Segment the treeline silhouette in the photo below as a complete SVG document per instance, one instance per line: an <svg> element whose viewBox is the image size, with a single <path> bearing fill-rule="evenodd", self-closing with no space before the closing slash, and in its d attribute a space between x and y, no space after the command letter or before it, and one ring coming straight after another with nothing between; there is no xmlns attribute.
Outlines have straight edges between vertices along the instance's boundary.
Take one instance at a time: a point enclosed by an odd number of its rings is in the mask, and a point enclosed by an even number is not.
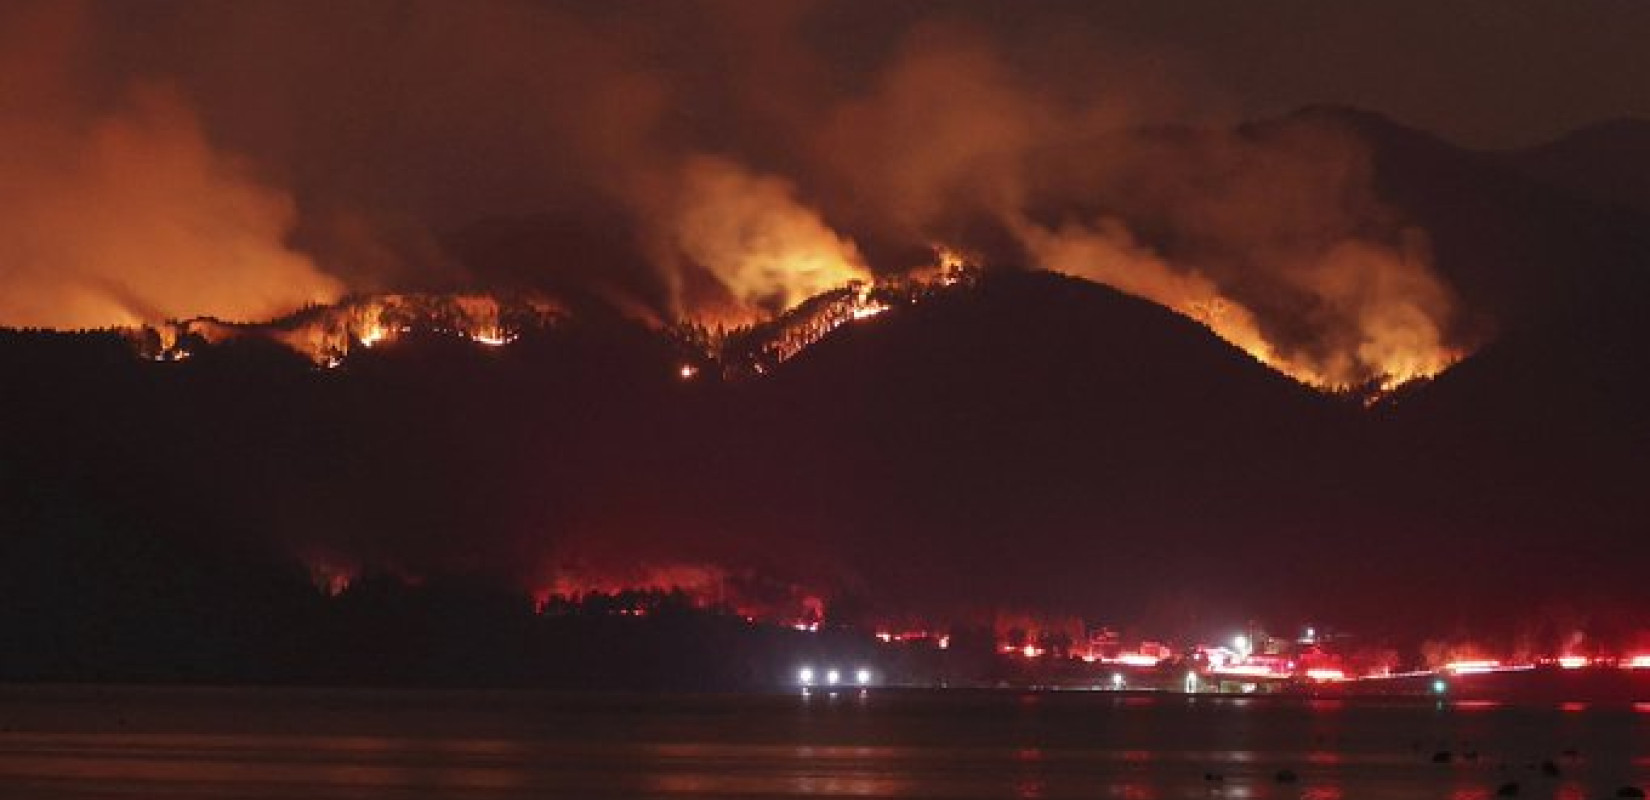
<svg viewBox="0 0 1650 800"><path fill-rule="evenodd" d="M157 682L466 687L520 687L677 690L749 690L785 685L799 664L829 653L846 664L870 664L874 655L867 635L843 630L803 633L747 619L726 607L702 606L680 591L625 591L556 598L538 608L532 598L483 580L449 576L413 582L387 572L367 572L330 597L298 561L189 544L174 538L132 535L85 513L60 507L0 541L0 630L6 644L0 659L0 681Z"/></svg>

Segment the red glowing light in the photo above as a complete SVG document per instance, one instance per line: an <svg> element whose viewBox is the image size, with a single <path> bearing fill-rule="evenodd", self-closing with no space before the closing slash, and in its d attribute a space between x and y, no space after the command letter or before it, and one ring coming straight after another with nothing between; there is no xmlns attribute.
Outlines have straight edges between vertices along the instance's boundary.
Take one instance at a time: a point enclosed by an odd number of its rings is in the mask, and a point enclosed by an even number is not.
<svg viewBox="0 0 1650 800"><path fill-rule="evenodd" d="M1457 674L1473 674L1494 671L1502 666L1500 661L1487 659L1479 660L1466 660L1450 662L1444 665L1444 670Z"/></svg>
<svg viewBox="0 0 1650 800"><path fill-rule="evenodd" d="M1623 667L1631 669L1650 669L1650 654L1639 654L1631 656L1624 660Z"/></svg>
<svg viewBox="0 0 1650 800"><path fill-rule="evenodd" d="M1210 671L1218 674L1257 677L1279 677L1280 673L1275 673L1272 668L1262 664L1239 664L1215 668Z"/></svg>
<svg viewBox="0 0 1650 800"><path fill-rule="evenodd" d="M1565 669L1576 669L1584 667L1589 663L1589 659L1583 656L1566 655L1555 659L1559 666Z"/></svg>
<svg viewBox="0 0 1650 800"><path fill-rule="evenodd" d="M1492 710L1501 706L1501 702L1486 700L1465 700L1454 703L1454 707L1462 710L1471 711L1479 711Z"/></svg>
<svg viewBox="0 0 1650 800"><path fill-rule="evenodd" d="M1306 675L1310 680L1322 682L1333 682L1346 680L1346 676L1343 670L1336 668L1311 668L1306 671Z"/></svg>

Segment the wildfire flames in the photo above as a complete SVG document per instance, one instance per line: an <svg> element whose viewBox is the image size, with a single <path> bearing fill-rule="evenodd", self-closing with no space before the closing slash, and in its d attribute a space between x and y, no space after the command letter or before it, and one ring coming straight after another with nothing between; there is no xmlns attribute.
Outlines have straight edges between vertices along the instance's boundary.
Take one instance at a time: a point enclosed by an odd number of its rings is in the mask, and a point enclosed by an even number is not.
<svg viewBox="0 0 1650 800"><path fill-rule="evenodd" d="M819 594L800 586L778 584L751 574L736 573L711 565L695 563L668 563L653 565L637 565L618 571L593 569L587 566L563 565L554 570L545 582L531 591L535 605L542 613L558 602L575 602L591 596L617 597L675 593L685 596L695 607L719 609L736 614L751 622L758 621L816 629L826 616L826 606ZM635 606L621 608L619 613L644 617L649 610L641 597Z"/></svg>
<svg viewBox="0 0 1650 800"><path fill-rule="evenodd" d="M323 367L337 367L357 348L371 348L416 330L456 336L487 346L502 346L515 340L523 329L551 325L564 313L559 305L538 299L505 301L486 295L429 295L397 294L351 300L334 306L309 308L268 324L229 324L205 317L132 330L130 334L146 357L159 361L180 361L189 358L197 343L214 344L240 337L261 337L283 344Z"/></svg>
<svg viewBox="0 0 1650 800"><path fill-rule="evenodd" d="M483 346L500 347L516 341L524 332L553 326L567 314L561 305L541 299L505 300L487 295L393 294L347 300L334 306L306 308L280 320L261 324L226 323L212 318L200 318L127 329L126 333L143 357L164 363L188 360L196 348L244 337L262 338L282 344L327 369L341 366L356 349L371 349L416 331L456 336ZM922 277L881 283L858 281L826 290L765 321L713 335L688 336L688 343L707 361L720 363L729 375L763 374L846 324L866 320L890 310L897 301L915 302L930 293L962 283L972 268L948 251ZM685 363L677 369L680 379L695 378L701 367Z"/></svg>
<svg viewBox="0 0 1650 800"><path fill-rule="evenodd" d="M143 356L156 361L182 361L192 356L192 347L248 336L261 337L283 344L324 368L338 367L358 348L369 349L415 331L453 335L483 346L500 347L515 341L524 331L552 325L566 314L561 305L540 299L506 301L487 295L392 294L349 300L334 306L308 308L267 324L239 324L203 317L128 330ZM730 375L765 374L846 324L864 320L970 280L977 268L957 250L938 246L934 265L891 281L854 280L819 292L769 319L697 338L702 358L721 363ZM1059 271L1098 281L1157 303L1195 320L1257 360L1305 384L1331 392L1355 388L1341 372L1283 355L1267 341L1251 311L1221 295L1212 283L1195 274L1177 274L1163 266L1117 272L1087 267L1123 257L1138 265L1143 256L1118 249L1121 245L1063 233L1029 230L1025 233L1038 256ZM1457 360L1460 355L1438 345L1435 337L1395 335L1395 339L1369 343L1380 377L1365 389L1372 401L1407 381L1432 377ZM680 378L692 378L700 371L697 365L682 365Z"/></svg>
<svg viewBox="0 0 1650 800"><path fill-rule="evenodd" d="M1008 234L982 262L1038 267L1100 282L1184 314L1273 368L1323 390L1393 385L1436 374L1461 356L1451 325L1455 299L1432 270L1424 232L1409 229L1375 198L1367 149L1355 134L1306 123L1261 136L1218 130L1089 150L1080 145L1135 125L1114 98L1095 96L1064 105L1040 90L1047 76L1023 75L984 35L962 31L912 33L864 83L864 91L796 110L808 133L778 140L791 160L684 141L658 147L675 130L660 117L669 82L591 56L590 93L539 105L583 110L546 123L545 140L567 146L581 200L601 198L627 219L613 238L650 273L616 289L604 274L580 287L663 317L725 327L782 329L754 360L760 371L784 361L839 326L886 310L885 283L921 279L873 272L862 243L907 248L992 227ZM0 180L12 200L0 223L0 324L57 327L155 325L144 352L163 361L189 358L191 344L257 334L284 343L324 366L417 329L451 333L482 345L503 346L545 311L532 307L520 318L485 294L447 296L392 294L333 303L353 287L391 285L454 258L436 247L414 258L426 231L399 236L372 226L372 208L347 207L329 217L299 204L296 188L271 185L256 156L222 150L188 87L123 80L95 93L78 91L72 66L98 51L94 28L76 15L42 4L0 27L0 64L24 79L0 92L0 145L20 156ZM257 320L304 308L267 326L226 324L215 319ZM119 102L78 104L54 98L111 95ZM937 271L964 260L946 246ZM1044 164L1042 154L1067 151L1078 157ZM1078 209L1113 208L1097 218Z"/></svg>
<svg viewBox="0 0 1650 800"><path fill-rule="evenodd" d="M686 312L722 323L748 324L772 313L792 309L819 295L848 285L869 283L871 276L855 244L831 230L817 212L799 203L790 184L777 177L756 175L726 158L700 157L689 160L683 169L681 198L674 214L668 245L659 258L669 264L681 259L709 270L734 302L731 308L714 305Z"/></svg>
<svg viewBox="0 0 1650 800"><path fill-rule="evenodd" d="M699 337L699 348L704 358L722 364L726 373L732 376L766 373L794 357L842 326L876 317L902 304L914 304L934 293L962 284L974 275L976 268L957 252L936 246L934 265L908 272L903 278L878 282L858 281L820 293L768 320L711 336L707 334ZM682 378L691 378L697 369L683 371Z"/></svg>
<svg viewBox="0 0 1650 800"><path fill-rule="evenodd" d="M336 597L348 589L360 574L359 566L329 553L311 552L302 558L309 572L311 581L318 591L328 597Z"/></svg>
<svg viewBox="0 0 1650 800"><path fill-rule="evenodd" d="M1389 391L1409 381L1433 377L1461 358L1461 354L1445 345L1435 317L1417 304L1429 302L1442 307L1444 290L1430 274L1402 264L1395 256L1370 248L1344 248L1329 256L1343 262L1333 267L1345 283L1408 283L1406 289L1385 291L1388 295L1365 301L1354 317L1358 340L1345 351L1318 357L1279 348L1268 338L1254 312L1224 294L1214 281L1195 269L1178 268L1136 241L1122 222L1108 218L1092 228L1072 224L1052 230L1022 220L1016 221L1016 232L1039 263L1051 270L1095 281L1158 304L1197 321L1255 359L1300 382L1323 390L1344 391L1373 383L1377 393ZM1340 303L1342 297L1325 298Z"/></svg>
<svg viewBox="0 0 1650 800"><path fill-rule="evenodd" d="M874 297L872 285L856 284L827 294L812 312L798 315L800 319L793 324L783 326L780 335L765 348L764 358L758 365L758 369L767 369L766 364L786 361L846 323L870 318L888 310L890 306Z"/></svg>
<svg viewBox="0 0 1650 800"><path fill-rule="evenodd" d="M629 616L646 616L660 595L680 595L696 608L718 610L739 615L746 620L816 631L827 616L827 605L820 592L807 587L776 582L751 573L734 572L704 563L673 562L654 564L637 564L622 568L597 569L585 564L562 564L551 570L548 576L525 592L538 612L546 613L559 603L578 603L592 597L612 598L613 613ZM300 557L317 592L329 598L346 593L364 572L360 563L333 552L311 549ZM390 573L409 583L418 585L422 578L391 569Z"/></svg>
<svg viewBox="0 0 1650 800"><path fill-rule="evenodd" d="M95 75L103 54L125 52L124 27L79 4L24 3L0 16L0 67L17 78L0 88L0 147L18 157L0 179L9 203L0 219L0 326L160 326L152 352L169 361L189 357L174 340L219 340L255 331L207 319L259 320L378 287L423 286L453 267L476 268L474 288L571 286L663 318L742 328L784 319L797 325L764 358L782 362L842 323L880 313L879 281L902 280L869 254L907 251L937 239L992 238L985 264L1037 267L1092 279L1181 312L1275 369L1321 389L1392 385L1438 373L1463 354L1455 299L1432 270L1424 235L1377 198L1369 148L1356 131L1310 119L1270 124L1265 131L1190 128L1170 136L1145 135L1176 115L1173 86L1100 80L1066 91L1066 59L1016 59L993 27L962 23L902 28L879 57L851 77L798 36L797 16L718 5L666 24L658 42L693 33L730 68L710 86L695 86L701 62L637 47L653 37L581 11L531 4L479 15L464 5L416 4L409 13L429 36L354 39L328 50L314 45L353 25L280 30L318 59L291 70L210 69L211 58L162 58L141 74ZM517 331L483 296L451 298L450 308L404 318L402 307L436 305L434 298L391 295L303 313L259 331L326 365L415 329L447 330L483 345L505 345ZM435 222L498 207L504 215L597 206L612 217L572 215L576 236L603 240L593 251L508 265L505 282L435 241ZM412 109L367 83L355 57L415 74L439 64L444 71ZM338 135L306 142L307 121L372 110L395 124L366 139ZM497 84L494 61L466 57L482 50L520 74L566 75L518 86L526 97L474 90ZM407 170L430 152L473 152L474 163ZM273 30L211 52L261 52ZM1096 69L1118 67L1100 49L1068 54ZM249 97L270 99L269 118L243 119ZM207 41L239 42L253 27L232 25ZM675 113L671 97L694 98L703 118ZM726 48L728 30L774 46ZM818 310L805 324L789 310Z"/></svg>

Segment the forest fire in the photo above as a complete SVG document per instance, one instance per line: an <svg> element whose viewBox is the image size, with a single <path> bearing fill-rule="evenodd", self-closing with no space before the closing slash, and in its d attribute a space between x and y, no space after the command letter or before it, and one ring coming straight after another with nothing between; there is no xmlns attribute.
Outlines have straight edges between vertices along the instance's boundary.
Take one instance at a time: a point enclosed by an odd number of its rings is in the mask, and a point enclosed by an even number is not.
<svg viewBox="0 0 1650 800"><path fill-rule="evenodd" d="M309 573L311 581L320 593L327 597L337 597L350 588L360 574L360 567L348 560L329 553L311 552L301 559Z"/></svg>
<svg viewBox="0 0 1650 800"><path fill-rule="evenodd" d="M506 299L488 294L388 294L347 299L333 306L310 306L285 317L265 323L229 323L206 317L126 329L126 334L141 355L155 361L182 361L200 347L242 338L264 339L282 344L322 368L340 367L356 349L373 349L415 332L455 336L485 347L502 347L517 341L523 333L552 327L568 317L563 305L537 297ZM838 287L823 289L764 321L709 333L700 320L685 322L665 333L679 337L705 361L719 363L729 375L764 374L846 325L876 317L894 308L896 303L915 303L932 293L967 281L975 268L954 251L940 249L934 267L891 281L854 280ZM677 373L683 381L698 376L701 364L683 363Z"/></svg>
<svg viewBox="0 0 1650 800"><path fill-rule="evenodd" d="M1260 297L1241 296L1215 273L1172 259L1140 240L1123 220L1107 217L1089 225L1068 222L1051 228L1014 214L1007 223L1039 267L1101 283L1193 319L1260 362L1313 388L1334 392L1360 391L1378 397L1408 382L1433 377L1464 355L1444 335L1453 306L1448 288L1431 271L1424 255L1360 240L1349 240L1325 249L1291 253L1292 270L1269 265L1256 271L1274 284ZM1332 342L1290 342L1281 330L1300 323L1264 312L1279 296L1293 294L1313 296L1326 323L1334 327Z"/></svg>
<svg viewBox="0 0 1650 800"><path fill-rule="evenodd" d="M471 794L1007 796L1601 796L1650 779L1650 725L1650 491L1650 342L1639 307L1650 286L1650 101L1639 86L1650 7L1609 20L1610 0L1490 13L1474 4L1311 3L1311 13L1226 2L371 0L337 3L0 0L0 698L0 795L104 796L135 783L168 795ZM1543 710L1456 715L1505 702Z"/></svg>
<svg viewBox="0 0 1650 800"><path fill-rule="evenodd" d="M621 616L648 616L649 610L670 599L704 611L738 616L747 622L785 625L804 631L818 631L826 618L826 603L816 591L803 586L771 580L750 572L732 571L708 564L686 562L633 566L621 569L600 570L585 566L565 565L555 570L552 577L529 592L538 613L551 613L599 597Z"/></svg>
<svg viewBox="0 0 1650 800"><path fill-rule="evenodd" d="M392 294L348 299L334 306L313 306L271 322L259 324L228 323L205 317L131 329L128 334L144 357L163 362L187 360L198 347L244 337L271 339L299 353L321 368L340 367L354 351L385 345L416 331L455 336L485 347L501 347L516 341L524 332L552 326L567 317L563 305L540 298L503 299L487 294ZM933 265L880 281L860 280L816 293L764 321L711 334L695 323L684 323L682 331L699 331L685 341L707 362L719 363L729 376L766 374L847 324L875 318L898 306L918 303L935 293L972 283L979 271L972 258L948 246L936 245ZM1267 341L1251 312L1217 293L1213 286L1192 275L1170 282L1181 288L1166 294L1147 285L1120 284L1114 287L1159 303L1196 321L1267 366L1322 391L1357 394L1369 406L1409 381L1428 378L1451 365L1460 355L1444 349L1388 349L1377 380L1356 386L1340 382L1333 373L1283 354ZM1085 243L1049 240L1055 267L1065 258L1090 259ZM685 380L697 376L702 364L682 364L678 376ZM1111 284L1111 276L1078 269L1073 274Z"/></svg>
<svg viewBox="0 0 1650 800"><path fill-rule="evenodd" d="M435 186L418 169L371 175L383 165L336 151L330 139L310 150L216 130L247 95L320 99L327 92L220 92L226 84L118 79L88 94L126 99L124 103L48 104L0 129L29 167L11 179L18 205L0 226L0 254L26 267L0 274L0 325L188 327L166 319L258 319L302 308L259 331L326 367L417 329L453 333L485 347L507 345L522 330L486 292L531 287L562 297L602 297L664 319L755 328L785 318L785 327L754 365L769 370L843 323L883 314L882 284L905 280L903 255L942 239L936 265L945 286L964 263L1051 270L1101 283L1191 317L1261 362L1317 389L1386 391L1446 369L1468 349L1454 288L1434 267L1428 231L1379 194L1369 140L1334 122L1293 118L1257 129L1188 128L1170 136L1115 82L1095 82L1120 94L1044 92L1061 78L1013 59L985 32L892 40L886 60L822 95L790 86L732 93L776 100L753 120L741 100L691 125L666 113L673 83L625 40L589 65L589 80L533 84L548 94L532 114L512 106L509 117L533 132L520 142L553 142L570 156L545 175L538 146L500 152L524 186L472 209L438 208L478 195ZM605 205L593 220L524 229L536 249L475 252L449 243L435 221L467 221L494 206L515 214ZM61 64L97 51L93 32L66 18L59 48L16 48L30 99L74 95L80 73ZM383 143L402 153L448 152L447 142L402 140L450 128L393 130ZM447 298L399 292L456 282L478 293ZM763 85L812 72L756 68L743 77ZM310 171L280 162L297 151L338 159ZM160 361L187 359L190 347L164 342L145 351ZM357 170L376 179L344 191L332 181ZM786 131L757 147L767 124L781 118ZM94 236L77 209L101 209ZM594 29L573 38L587 46L604 38ZM466 92L451 103L487 103ZM357 80L340 70L328 82Z"/></svg>
<svg viewBox="0 0 1650 800"><path fill-rule="evenodd" d="M496 347L514 342L522 330L553 325L564 313L559 305L537 298L505 300L482 294L431 295L427 294L394 294L352 299L330 306L313 306L277 320L260 324L227 323L208 318L184 320L128 331L142 355L157 361L178 361L188 358L195 348L241 338L265 339L284 345L322 367L332 368L341 365L356 348L371 349L416 331L455 336L483 346Z"/></svg>
<svg viewBox="0 0 1650 800"><path fill-rule="evenodd" d="M1299 637L1273 637L1252 626L1221 645L1121 637L1110 628L1099 628L1077 640L1060 631L1067 621L1035 630L1016 627L998 633L988 652L1019 681L1117 690L1222 693L1322 692L1363 694L1450 694L1522 675L1545 681L1563 675L1608 681L1650 669L1650 654L1608 652L1495 658L1483 644L1458 644L1480 655L1441 662L1399 662L1391 651L1371 650L1354 635L1308 626ZM826 601L816 591L706 564L681 562L604 572L585 567L559 567L551 580L529 593L534 613L542 617L595 616L640 623L665 615L689 612L739 620L743 625L792 634L816 634L838 644L852 640L906 659L952 655L958 629L907 620L907 625L876 625L828 616ZM311 551L303 558L317 592L335 600L351 592L363 571L358 563L330 552ZM977 658L979 641L971 637L958 658ZM391 571L403 583L416 586L424 580ZM1024 615L1005 615L999 621L1024 622ZM907 674L902 680L926 680Z"/></svg>
<svg viewBox="0 0 1650 800"><path fill-rule="evenodd" d="M774 365L788 360L847 323L867 319L888 310L890 306L875 298L872 284L855 284L812 300L817 303L821 298L825 300L812 310L802 310L793 322L782 322L780 334L764 348L764 361Z"/></svg>
<svg viewBox="0 0 1650 800"><path fill-rule="evenodd" d="M706 361L720 363L726 376L737 377L767 374L847 324L865 321L899 307L918 304L934 294L972 281L977 275L977 267L949 248L935 247L934 265L881 281L859 280L815 295L765 321L712 335L690 325L687 330L700 332L688 338ZM684 365L681 370L683 380L698 374L698 366Z"/></svg>

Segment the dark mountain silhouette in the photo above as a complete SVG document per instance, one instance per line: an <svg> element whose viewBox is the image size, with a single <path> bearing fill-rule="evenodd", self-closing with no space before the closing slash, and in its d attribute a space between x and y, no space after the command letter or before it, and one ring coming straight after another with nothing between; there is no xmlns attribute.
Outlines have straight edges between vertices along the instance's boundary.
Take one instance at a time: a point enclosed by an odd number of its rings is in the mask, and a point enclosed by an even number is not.
<svg viewBox="0 0 1650 800"><path fill-rule="evenodd" d="M1617 205L1650 215L1650 120L1639 118L1621 118L1582 128L1552 142L1507 154L1526 173L1575 195L1602 203Z"/></svg>
<svg viewBox="0 0 1650 800"><path fill-rule="evenodd" d="M748 567L824 588L863 591L874 607L909 602L937 611L956 601L1080 604L1119 602L1149 583L1062 584L1048 566L1134 561L1142 544L1172 542L1156 529L1194 537L1236 519L1251 501L1302 480L1327 481L1328 438L1358 412L1278 375L1182 317L1103 287L1045 274L1006 272L838 331L766 378L681 380L672 340L620 320L588 319L531 333L509 347L488 350L449 336L412 336L356 354L337 370L322 370L270 343L250 338L207 347L180 363L118 362L114 337L13 333L4 345L13 373L34 378L6 399L7 445L29 486L51 487L123 520L216 542L226 539L337 551L419 573L478 572L526 590L562 558L622 566L624 561L702 561ZM980 577L995 585L991 594L954 594L947 588ZM1243 530L1261 537L1264 508Z"/></svg>
<svg viewBox="0 0 1650 800"><path fill-rule="evenodd" d="M804 495L781 508L839 507L862 531L851 561L879 592L938 611L975 602L1106 608L1123 617L1144 613L1158 582L1135 568L1179 559L1176 572L1214 582L1231 566L1273 555L1319 511L1284 500L1291 484L1311 496L1337 479L1362 428L1355 409L1284 378L1177 314L1096 285L1044 273L990 275L973 289L941 295L915 307L844 329L793 361L771 380L752 387L763 422L777 429L800 411L808 424L797 432L809 477L800 483ZM1193 555L1218 550L1219 560Z"/></svg>
<svg viewBox="0 0 1650 800"><path fill-rule="evenodd" d="M178 653L255 617L232 641L281 645L281 631L319 625L344 642L353 623L328 615L294 558L321 551L390 575L419 576L496 623L476 651L502 652L530 619L517 603L564 567L618 576L648 565L712 564L790 592L827 594L841 620L907 615L977 621L1004 607L1063 612L1172 633L1244 619L1331 620L1377 635L1412 637L1458 628L1506 633L1555 614L1599 630L1643 625L1642 537L1650 375L1639 317L1650 250L1642 217L1530 177L1520 155L1469 152L1370 114L1319 108L1263 125L1347 125L1370 144L1383 198L1430 233L1437 266L1492 337L1484 348L1441 376L1370 410L1292 382L1171 311L1084 281L1005 268L837 330L762 375L719 374L713 364L684 379L684 340L589 305L498 348L418 330L324 369L272 342L250 336L199 347L182 363L143 362L117 333L0 332L0 514L5 620L66 661L36 660L29 675L87 674L80 645L118 629L148 630ZM101 655L109 673L169 677L164 656L136 660L118 647ZM424 603L379 580L348 609ZM450 653L428 654L430 675L464 675ZM431 631L468 629L419 605ZM260 649L271 676L287 662Z"/></svg>
<svg viewBox="0 0 1650 800"><path fill-rule="evenodd" d="M1489 336L1552 316L1568 316L1616 297L1624 287L1636 286L1650 260L1650 240L1643 217L1629 208L1612 207L1553 185L1528 173L1522 155L1467 150L1370 112L1337 107L1313 107L1262 125L1339 126L1369 145L1379 196L1427 233L1436 270L1451 284L1468 312Z"/></svg>
<svg viewBox="0 0 1650 800"><path fill-rule="evenodd" d="M1511 154L1467 151L1374 114L1344 109L1310 109L1296 116L1347 126L1371 146L1383 197L1425 228L1434 245L1437 269L1451 281L1470 310L1491 317L1495 333L1488 345L1417 394L1411 406L1438 407L1459 403L1439 425L1459 429L1481 425L1503 412L1518 418L1508 428L1553 418L1631 433L1638 404L1631 399L1648 388L1639 307L1650 287L1650 218L1626 204L1607 204L1608 193L1584 188L1612 162L1619 177L1630 182L1650 156L1650 128L1635 120L1615 121L1579 131L1549 145ZM1534 161L1544 159L1543 176L1532 177Z"/></svg>
<svg viewBox="0 0 1650 800"><path fill-rule="evenodd" d="M1650 219L1629 195L1650 155L1642 123L1608 123L1522 153L1473 153L1370 115L1345 115L1373 147L1384 196L1425 226L1434 242L1438 268L1456 284L1465 303L1494 317L1495 336L1479 351L1391 409L1392 435L1410 451L1399 462L1410 480L1398 504L1405 529L1429 532L1439 549L1467 553L1501 571L1505 579L1486 585L1478 600L1498 606L1526 603L1540 593L1549 612L1561 616L1614 595L1607 585L1627 586L1632 578L1607 553L1635 547L1637 523L1647 509L1635 476L1645 474L1650 425L1642 398L1650 395L1650 364L1638 308L1650 287ZM1459 580L1440 570L1439 581Z"/></svg>

